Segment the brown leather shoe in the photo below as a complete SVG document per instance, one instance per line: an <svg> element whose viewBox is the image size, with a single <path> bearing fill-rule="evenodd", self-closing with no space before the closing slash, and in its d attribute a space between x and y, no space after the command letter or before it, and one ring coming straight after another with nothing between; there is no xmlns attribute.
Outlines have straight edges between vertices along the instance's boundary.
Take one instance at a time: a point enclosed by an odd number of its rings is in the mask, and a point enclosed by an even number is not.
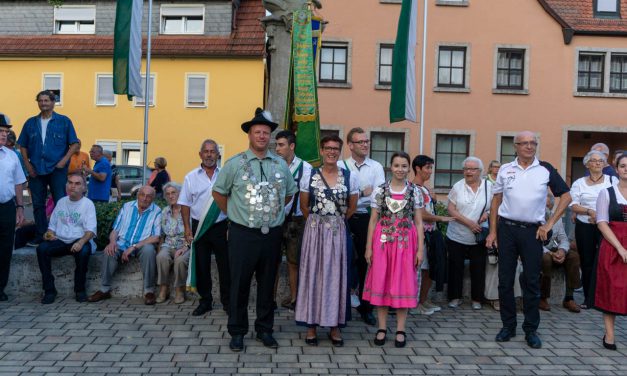
<svg viewBox="0 0 627 376"><path fill-rule="evenodd" d="M144 300L145 305L155 305L156 303L156 297L154 293L150 292L146 294L145 293Z"/></svg>
<svg viewBox="0 0 627 376"><path fill-rule="evenodd" d="M97 292L90 296L89 296L87 300L90 302L97 302L111 298L111 293L109 292L103 292L99 290Z"/></svg>
<svg viewBox="0 0 627 376"><path fill-rule="evenodd" d="M567 309L569 311L574 313L578 313L581 311L580 307L576 304L574 300L563 301L563 307Z"/></svg>
<svg viewBox="0 0 627 376"><path fill-rule="evenodd" d="M545 311L550 311L551 309L551 308L546 298L541 298L539 304L539 309Z"/></svg>

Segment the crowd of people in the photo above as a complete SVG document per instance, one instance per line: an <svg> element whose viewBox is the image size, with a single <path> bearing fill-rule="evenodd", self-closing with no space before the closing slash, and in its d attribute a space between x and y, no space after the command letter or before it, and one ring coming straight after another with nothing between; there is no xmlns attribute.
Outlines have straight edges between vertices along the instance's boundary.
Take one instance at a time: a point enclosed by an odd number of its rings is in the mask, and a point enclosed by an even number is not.
<svg viewBox="0 0 627 376"><path fill-rule="evenodd" d="M603 144L594 145L584 158L587 174L568 187L553 166L535 157L539 139L531 132L519 132L514 139L516 158L510 163L491 161L486 172L482 160L471 155L462 162L463 179L455 183L448 194L447 216L436 213L436 195L426 186L433 172L434 160L425 154L412 158L402 150L391 154L389 179L380 163L368 157L370 146L367 132L360 128L351 129L346 138L351 157L341 160L344 141L335 135L320 139L321 166L315 168L295 155L296 137L292 131L277 132L274 153L269 149L272 135L278 126L267 112L258 108L251 120L241 125L250 146L218 167L219 149L215 140L203 140L199 150L200 166L187 173L182 184L170 182L164 158L156 158L153 182L140 188L136 199L122 204L102 254L101 287L88 296L85 284L89 258L95 250L97 227L94 202L110 200L111 187L118 185L106 153L99 144L91 147L89 158L80 152L80 144L70 119L53 111L55 98L45 91L36 96L41 113L27 120L17 141L21 156L8 150L7 141L11 126L7 116L0 114L0 300L5 300L15 225L23 221L23 190L27 175L39 240L36 249L43 284L42 304L52 304L57 296L50 258L72 254L76 262L74 289L77 301L97 302L112 297L112 277L119 264L138 257L143 275L144 303L150 305L168 301L173 278L174 304L184 303L186 290L194 290L200 297L192 315L200 316L213 309L211 259L214 253L219 275L219 299L227 315L231 351L242 351L248 328L248 302L253 275L257 283L255 338L271 349L278 347L273 332L279 266L285 249L290 295L281 305L294 311L295 323L304 327L306 344L318 346L318 327L330 328L327 336L334 346L344 346L341 330L351 319L353 305L365 323L379 327L373 340L376 346L386 345L388 315L396 315L395 347L405 347L408 314L431 315L443 309L428 298L433 283L437 292L446 289L449 309L462 306L465 260L469 260L471 309L481 310L486 302L501 314L502 328L494 339L505 343L517 334L516 297L522 297L524 318L522 327L528 347L540 348L540 310L548 311L553 268L563 266L566 278L563 306L571 313L594 307L603 312L605 327L603 347L616 350L614 329L615 315L627 315L627 153L615 153L613 166L608 163L609 149ZM55 205L48 221L45 211L45 198L49 189ZM574 290L582 286L586 300L579 306L574 299ZM574 235L567 234L563 221L575 221ZM163 209L155 204L157 196L167 201ZM563 217L569 206L573 217ZM447 224L445 233L437 223Z"/></svg>

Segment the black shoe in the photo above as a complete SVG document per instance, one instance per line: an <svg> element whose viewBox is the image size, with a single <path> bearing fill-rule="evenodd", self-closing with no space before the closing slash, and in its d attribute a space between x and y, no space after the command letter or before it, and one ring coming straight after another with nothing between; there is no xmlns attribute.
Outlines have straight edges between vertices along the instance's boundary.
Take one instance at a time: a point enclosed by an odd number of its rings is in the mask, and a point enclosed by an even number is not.
<svg viewBox="0 0 627 376"><path fill-rule="evenodd" d="M38 237L34 239L27 242L26 245L29 247L38 247L43 241L43 239Z"/></svg>
<svg viewBox="0 0 627 376"><path fill-rule="evenodd" d="M44 304L51 304L54 302L57 295L57 292L55 291L51 291L49 292L45 292L43 298L41 299L41 303Z"/></svg>
<svg viewBox="0 0 627 376"><path fill-rule="evenodd" d="M385 345L386 339L386 335L385 335L387 331L386 329L379 329L378 331L377 329L377 334L375 335L374 344L377 346L381 346ZM384 333L384 335L382 339L379 339L378 336L379 333Z"/></svg>
<svg viewBox="0 0 627 376"><path fill-rule="evenodd" d="M397 348L401 348L405 347L406 343L406 333L403 331L397 331L396 334L396 336L401 335L403 336L403 340L402 341L398 341L395 337L395 347Z"/></svg>
<svg viewBox="0 0 627 376"><path fill-rule="evenodd" d="M512 338L516 336L516 330L503 327L500 331L496 336L495 339L496 342L506 342L510 340Z"/></svg>
<svg viewBox="0 0 627 376"><path fill-rule="evenodd" d="M342 338L338 339L333 338L331 334L332 333L328 333L328 337L331 341L333 346L336 347L342 347L344 346L344 342Z"/></svg>
<svg viewBox="0 0 627 376"><path fill-rule="evenodd" d="M0 301L8 301L8 297L5 292L0 292Z"/></svg>
<svg viewBox="0 0 627 376"><path fill-rule="evenodd" d="M603 341L603 347L609 350L617 351L617 347L616 344L610 344L605 342L605 340L606 336L604 334Z"/></svg>
<svg viewBox="0 0 627 376"><path fill-rule="evenodd" d="M542 343L535 331L531 331L531 332L526 333L525 338L526 341L528 346L532 348L537 349L541 348L542 344Z"/></svg>
<svg viewBox="0 0 627 376"><path fill-rule="evenodd" d="M192 312L193 317L194 316L200 316L212 310L212 306L210 302L209 304L202 303Z"/></svg>
<svg viewBox="0 0 627 376"><path fill-rule="evenodd" d="M317 337L312 337L314 338L305 338L305 343L310 346L318 346L318 341Z"/></svg>
<svg viewBox="0 0 627 376"><path fill-rule="evenodd" d="M376 326L376 320L374 316L371 312L366 312L368 313L362 313L361 315L362 319L366 324L374 326L375 324Z"/></svg>
<svg viewBox="0 0 627 376"><path fill-rule="evenodd" d="M277 342L273 337L271 333L265 332L257 332L256 336L256 340L262 342L265 347L267 347L275 349L279 347L278 343Z"/></svg>
<svg viewBox="0 0 627 376"><path fill-rule="evenodd" d="M82 292L77 292L75 296L75 300L80 303L85 302L87 302L87 295L84 291Z"/></svg>
<svg viewBox="0 0 627 376"><path fill-rule="evenodd" d="M244 335L233 335L231 340L229 344L230 349L235 352L239 352L243 350L244 349L243 336Z"/></svg>

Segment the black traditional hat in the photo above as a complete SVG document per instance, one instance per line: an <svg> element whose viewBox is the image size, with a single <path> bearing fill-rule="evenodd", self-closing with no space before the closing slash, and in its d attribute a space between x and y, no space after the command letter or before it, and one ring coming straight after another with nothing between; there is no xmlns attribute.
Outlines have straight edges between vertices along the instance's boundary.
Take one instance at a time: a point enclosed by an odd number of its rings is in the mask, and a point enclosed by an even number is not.
<svg viewBox="0 0 627 376"><path fill-rule="evenodd" d="M266 125L270 127L273 132L278 126L278 124L272 121L271 113L260 108L256 108L255 115L252 120L246 122L241 125L241 129L246 133L248 133L250 129L253 125Z"/></svg>
<svg viewBox="0 0 627 376"><path fill-rule="evenodd" d="M8 116L2 113L0 113L0 127L2 127L11 128L12 126L10 122L10 120Z"/></svg>

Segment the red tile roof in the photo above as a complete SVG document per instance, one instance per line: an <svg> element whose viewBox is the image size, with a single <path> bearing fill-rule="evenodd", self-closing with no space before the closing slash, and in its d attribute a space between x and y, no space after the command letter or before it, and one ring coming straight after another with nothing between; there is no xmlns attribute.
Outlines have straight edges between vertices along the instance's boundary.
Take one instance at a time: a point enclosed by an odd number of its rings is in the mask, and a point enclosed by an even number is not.
<svg viewBox="0 0 627 376"><path fill-rule="evenodd" d="M593 6L594 0L537 0L543 7L563 28L565 44L569 44L574 34L627 36L627 0L619 1L621 18L611 18L595 17Z"/></svg>
<svg viewBox="0 0 627 376"><path fill-rule="evenodd" d="M153 56L216 57L229 56L252 57L262 57L265 50L265 33L261 26L259 19L265 15L265 10L260 0L242 0L237 15L236 25L237 29L227 36L171 36L161 35L153 36L151 52ZM30 35L28 36L0 36L0 56L109 56L113 54L113 36L87 35ZM146 41L144 37L143 49L145 53Z"/></svg>

